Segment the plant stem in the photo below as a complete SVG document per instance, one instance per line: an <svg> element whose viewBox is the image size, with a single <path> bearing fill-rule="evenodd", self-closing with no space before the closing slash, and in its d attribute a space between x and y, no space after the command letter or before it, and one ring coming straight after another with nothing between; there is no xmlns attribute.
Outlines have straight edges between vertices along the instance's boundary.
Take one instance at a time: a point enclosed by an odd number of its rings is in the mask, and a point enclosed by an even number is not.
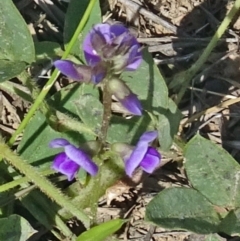
<svg viewBox="0 0 240 241"><path fill-rule="evenodd" d="M103 146L104 146L105 142L106 142L107 134L108 129L111 117L111 109L112 99L112 95L109 91L107 87L107 80L108 79L104 80L103 91L103 107L104 107L102 123L101 128L101 132L99 138Z"/></svg>
<svg viewBox="0 0 240 241"><path fill-rule="evenodd" d="M224 19L215 33L208 45L204 50L202 54L196 62L183 74L184 82L180 92L178 96L178 98L176 102L179 103L183 96L188 86L188 84L191 80L192 78L199 70L207 60L209 57L212 51L215 47L216 46L218 41L224 33L228 27L236 13L239 11L240 5L240 0L236 0L232 8L225 18ZM176 79L174 76L173 83L174 84L179 83L179 77L181 78L178 74Z"/></svg>
<svg viewBox="0 0 240 241"><path fill-rule="evenodd" d="M56 187L54 187L52 183L38 173L35 168L28 164L20 157L16 154L3 142L2 138L0 138L0 153L1 157L8 161L8 162L21 172L43 192L50 198L60 205L60 206L65 208L66 209L73 215L77 217L83 224L86 228L89 228L90 224L90 220L88 216L81 210L77 208L69 201L67 197L60 192Z"/></svg>
<svg viewBox="0 0 240 241"><path fill-rule="evenodd" d="M8 190L13 188L24 183L28 182L30 180L26 177L22 177L22 178L17 179L7 183L0 185L0 193L8 191ZM43 176L46 176L56 173L55 171L49 169L49 170L42 171L40 174Z"/></svg>
<svg viewBox="0 0 240 241"><path fill-rule="evenodd" d="M31 108L21 123L18 128L11 137L9 141L8 140L8 145L11 146L13 145L17 137L25 128L36 111L43 101L50 89L53 85L59 74L59 70L55 69L52 74L50 78L41 91ZM74 45L77 40L79 35L82 31L88 19L96 1L97 0L90 0L89 4L77 28L72 38L67 46L65 51L61 59L65 59L69 54Z"/></svg>

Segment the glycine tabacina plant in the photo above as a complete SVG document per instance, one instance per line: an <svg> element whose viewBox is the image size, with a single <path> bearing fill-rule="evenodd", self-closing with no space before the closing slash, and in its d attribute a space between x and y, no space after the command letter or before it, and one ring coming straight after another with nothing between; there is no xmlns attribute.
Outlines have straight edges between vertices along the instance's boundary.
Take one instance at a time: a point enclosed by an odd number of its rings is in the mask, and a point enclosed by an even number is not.
<svg viewBox="0 0 240 241"><path fill-rule="evenodd" d="M139 44L136 39L129 31L126 27L121 24L109 24L105 23L95 25L85 38L83 42L83 50L87 65L83 65L77 64L69 60L58 60L54 62L55 67L59 69L63 74L74 80L94 85L100 88L103 93L104 114L101 133L97 140L102 144L102 151L106 146L106 140L107 130L111 116L111 105L112 99L118 102L129 115L141 116L143 111L141 104L136 94L131 91L131 90L120 76L125 71L136 71L141 64L142 58ZM148 173L152 173L160 164L161 157L156 148L150 146L153 141L157 138L157 131L149 131L142 134L135 148L125 143L113 143L110 148L114 152L119 154L125 164L125 171L130 178L138 167ZM61 173L67 176L69 181L73 179L81 167L88 173L93 176L98 173L98 167L87 152L73 145L67 139L53 139L49 145L52 148L63 148L64 152L59 153L55 158L53 162L52 168Z"/></svg>
<svg viewBox="0 0 240 241"><path fill-rule="evenodd" d="M147 50L142 48L132 33L123 24L98 24L101 20L99 1L93 0L86 1L72 0L68 5L63 30L64 51L57 42L33 40L29 28L14 4L15 1L0 1L0 28L1 32L0 79L1 91L17 96L31 104L16 130L7 141L0 137L0 154L1 158L0 193L1 197L0 240L28 240L30 236L36 232L31 225L49 230L58 240L85 241L91 240L102 241L118 230L128 220L116 219L97 224L97 205L100 198L106 193L107 206L114 197L117 184L137 185L146 176L152 173L161 166L161 156L158 149L172 160L184 166L186 177L181 173L186 185L178 187L173 186L160 191L146 206L145 220L171 230L187 230L202 234L206 240L219 240L216 234L240 235L240 203L239 180L240 167L233 157L222 148L197 134L185 146L180 137L175 139L182 116L177 107L195 75L200 76L205 64L213 50L240 8L240 0L233 1L232 8L227 14L209 43L197 60L189 69L176 73L172 70L166 81ZM36 78L31 77L32 70L41 66L53 67L48 63L50 59L54 66L51 76L41 89L36 83ZM77 237L66 221L74 217L87 229ZM71 80L69 84L56 91L52 87L59 87L58 83L54 86L60 72ZM199 117L197 112L181 126L185 129L186 125ZM239 102L239 98L223 103L226 108L230 105ZM176 97L174 102L169 96L168 87ZM52 239L48 232L41 240ZM20 134L23 134L19 142L15 143ZM152 177L157 181L159 172ZM24 87L19 89L19 80ZM38 83L43 80L39 75ZM60 79L60 85L66 83Z"/></svg>

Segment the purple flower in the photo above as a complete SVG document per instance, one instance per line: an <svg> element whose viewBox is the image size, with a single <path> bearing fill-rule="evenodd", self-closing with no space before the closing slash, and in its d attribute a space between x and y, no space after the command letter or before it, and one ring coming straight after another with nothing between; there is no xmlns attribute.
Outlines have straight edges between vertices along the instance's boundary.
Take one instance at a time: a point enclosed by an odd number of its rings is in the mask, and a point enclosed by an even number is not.
<svg viewBox="0 0 240 241"><path fill-rule="evenodd" d="M93 29L89 32L85 39L83 43L83 48L85 56L87 63L91 66L95 65L101 61L109 62L114 70L120 72L125 69L125 70L132 71L136 70L139 66L141 62L142 58L141 54L139 50L140 46L135 37L130 33L128 29L121 24L116 24L110 25L106 23L95 25Z"/></svg>
<svg viewBox="0 0 240 241"><path fill-rule="evenodd" d="M58 69L65 75L70 78L77 81L88 82L91 80L91 67L83 65L76 64L73 62L69 60L58 60L54 62L54 66Z"/></svg>
<svg viewBox="0 0 240 241"><path fill-rule="evenodd" d="M131 113L134 115L142 116L142 107L140 102L137 97L128 87L122 80L115 78L114 78L110 80L109 79L108 86L110 93L112 93L125 109L126 109Z"/></svg>
<svg viewBox="0 0 240 241"><path fill-rule="evenodd" d="M93 67L84 65L77 64L69 60L58 60L54 62L54 66L61 71L61 73L74 80L82 82L88 82L92 81L94 84L98 84L106 75L106 70L103 64L99 63Z"/></svg>
<svg viewBox="0 0 240 241"><path fill-rule="evenodd" d="M98 171L98 167L85 152L71 144L65 139L61 138L59 138L52 140L48 145L52 148L64 148L64 152L59 153L54 159L52 166L52 168L61 173L67 176L69 181L71 181L74 177L78 171L80 167L82 168L91 175L96 175Z"/></svg>
<svg viewBox="0 0 240 241"><path fill-rule="evenodd" d="M126 174L130 177L132 177L134 170L140 166L144 171L148 173L152 173L160 163L161 157L160 153L154 148L148 145L153 141L153 140L157 138L157 131L148 131L150 132L145 132L140 138L135 148L133 149L132 147L122 143L116 143L112 145L112 150L118 152L125 162L125 168Z"/></svg>

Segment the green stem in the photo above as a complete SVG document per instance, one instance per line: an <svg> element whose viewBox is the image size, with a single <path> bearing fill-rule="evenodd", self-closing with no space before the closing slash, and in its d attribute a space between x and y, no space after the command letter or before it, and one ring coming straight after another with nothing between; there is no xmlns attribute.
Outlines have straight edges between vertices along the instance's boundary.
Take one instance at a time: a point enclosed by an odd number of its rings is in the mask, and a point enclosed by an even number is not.
<svg viewBox="0 0 240 241"><path fill-rule="evenodd" d="M32 182L43 192L50 198L60 205L60 206L65 208L66 209L80 220L86 228L89 228L90 224L90 220L88 216L82 211L72 204L65 195L64 195L55 187L54 187L52 183L38 173L35 168L28 164L20 157L11 150L8 145L5 144L1 137L0 142L0 151L1 149L0 155L23 174Z"/></svg>
<svg viewBox="0 0 240 241"><path fill-rule="evenodd" d="M15 180L2 185L0 185L0 193L8 191L8 190L13 188L24 183L28 182L30 180L27 177L23 177ZM55 173L55 171L51 170L46 170L39 173L43 176L47 176Z"/></svg>
<svg viewBox="0 0 240 241"><path fill-rule="evenodd" d="M53 107L49 106L47 102L43 100L43 101L40 106L40 111L44 114L49 125L55 130L59 132L64 132L72 130L80 133L84 133L96 136L96 133L95 133L88 127L82 123L67 115L61 112L57 111ZM33 98L34 99L36 99L40 92L40 91L36 85L34 85L32 80L28 73L24 72L17 77L22 81L23 84L27 86L29 90L31 90Z"/></svg>
<svg viewBox="0 0 240 241"><path fill-rule="evenodd" d="M25 128L36 111L43 101L50 89L53 85L59 74L59 70L55 69L52 74L50 78L43 88L29 111L21 123L8 142L8 145L11 146L13 145L17 137ZM89 4L77 28L72 38L67 46L65 51L61 59L65 59L69 54L74 45L77 40L79 35L82 31L85 25L86 24L92 10L96 1L97 0L90 0Z"/></svg>
<svg viewBox="0 0 240 241"><path fill-rule="evenodd" d="M177 103L179 103L183 96L188 86L188 84L196 73L198 72L203 65L208 59L212 51L215 47L216 46L218 41L224 33L228 27L236 13L239 11L240 5L240 0L236 0L232 8L225 18L224 19L215 33L208 45L205 49L202 54L196 62L191 66L189 70L188 70L183 74L184 76L184 84L178 96ZM173 82L174 84L179 83L179 81L179 75L177 76L178 80L177 82L176 80L175 76Z"/></svg>

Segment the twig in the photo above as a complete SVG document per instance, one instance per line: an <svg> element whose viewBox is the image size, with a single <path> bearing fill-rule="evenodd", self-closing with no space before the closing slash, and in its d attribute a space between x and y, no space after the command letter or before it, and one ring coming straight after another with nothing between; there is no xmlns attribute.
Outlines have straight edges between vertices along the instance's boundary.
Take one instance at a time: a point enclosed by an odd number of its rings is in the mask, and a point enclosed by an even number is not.
<svg viewBox="0 0 240 241"><path fill-rule="evenodd" d="M145 17L151 20L156 23L161 25L165 28L169 30L175 34L177 34L177 27L170 23L158 16L147 10L140 5L130 0L118 0L118 2L119 2L126 6L126 8L129 8L133 11L131 12L139 13Z"/></svg>
<svg viewBox="0 0 240 241"><path fill-rule="evenodd" d="M236 103L240 102L240 97L239 97L235 99L231 99L223 102L216 106L214 106L202 111L195 114L188 119L182 124L182 128L187 125L187 124L192 122L196 119L205 114L211 113L215 113L219 112L224 109Z"/></svg>
<svg viewBox="0 0 240 241"><path fill-rule="evenodd" d="M227 95L220 93L215 92L202 89L201 89L194 87L188 87L189 89L194 90L200 92L205 92L206 94L210 94L223 97L230 99L235 99L238 97L231 95Z"/></svg>
<svg viewBox="0 0 240 241"><path fill-rule="evenodd" d="M154 58L155 65L156 64L162 65L165 64L173 64L177 62L184 61L188 61L192 58L199 55L200 51L196 51L194 52L193 52L189 54L182 56L178 56L165 59L160 59Z"/></svg>
<svg viewBox="0 0 240 241"><path fill-rule="evenodd" d="M153 43L160 42L158 43L167 42L182 42L180 41L189 42L207 43L212 39L209 37L204 38L190 37L178 37L172 36L170 37L158 37L148 38L140 37L136 40L141 43ZM235 43L239 41L235 38L223 38L218 40L220 41L218 42Z"/></svg>
<svg viewBox="0 0 240 241"><path fill-rule="evenodd" d="M164 51L164 52L168 49L173 50L171 51L175 51L175 49L183 48L188 47L196 46L197 44L197 47L202 46L200 45L205 46L206 46L207 43L188 42L177 42L175 43L171 42L173 43L160 44L152 46L149 46L148 49L149 52L153 52Z"/></svg>

